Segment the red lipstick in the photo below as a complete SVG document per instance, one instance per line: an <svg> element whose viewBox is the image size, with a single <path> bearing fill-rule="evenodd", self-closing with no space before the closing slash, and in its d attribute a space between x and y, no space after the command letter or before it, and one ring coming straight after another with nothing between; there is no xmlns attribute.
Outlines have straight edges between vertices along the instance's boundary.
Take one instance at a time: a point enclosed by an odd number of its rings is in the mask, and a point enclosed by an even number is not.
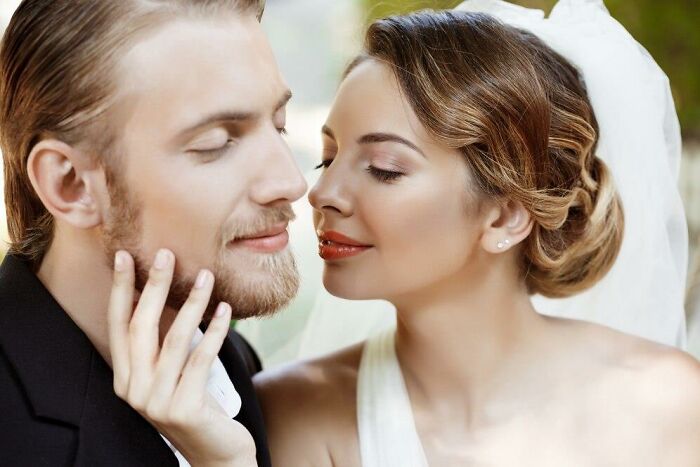
<svg viewBox="0 0 700 467"><path fill-rule="evenodd" d="M317 233L319 240L319 255L325 260L334 260L352 257L358 255L371 248L373 245L367 245L335 231L330 231L326 232L320 231Z"/></svg>

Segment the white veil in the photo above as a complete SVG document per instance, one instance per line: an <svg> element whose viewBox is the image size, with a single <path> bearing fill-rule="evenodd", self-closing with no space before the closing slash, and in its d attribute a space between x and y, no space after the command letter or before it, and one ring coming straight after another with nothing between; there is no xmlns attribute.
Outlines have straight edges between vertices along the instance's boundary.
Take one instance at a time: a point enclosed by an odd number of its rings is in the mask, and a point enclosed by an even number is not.
<svg viewBox="0 0 700 467"><path fill-rule="evenodd" d="M509 24L532 32L576 66L583 76L600 128L598 154L611 169L625 212L625 235L618 259L607 276L587 292L565 299L534 298L535 307L545 314L591 321L662 343L685 347L685 325L684 300L688 254L687 225L677 184L681 157L680 130L667 77L650 56L608 12L601 0L560 0L547 19L542 11L529 9L498 0L467 0L455 10L489 13ZM391 305L381 302L349 302L332 297L323 289L320 279L321 260L317 258L311 273L304 278L308 294L315 287L314 298L303 307L296 306L293 320L287 311L272 319L242 323L240 329L256 346L267 364L272 365L299 358L313 357L362 340L378 330L394 322ZM311 224L310 207L299 204L300 219L309 223L298 228L293 241L305 253L315 254L316 239ZM314 245L309 252L308 240Z"/></svg>

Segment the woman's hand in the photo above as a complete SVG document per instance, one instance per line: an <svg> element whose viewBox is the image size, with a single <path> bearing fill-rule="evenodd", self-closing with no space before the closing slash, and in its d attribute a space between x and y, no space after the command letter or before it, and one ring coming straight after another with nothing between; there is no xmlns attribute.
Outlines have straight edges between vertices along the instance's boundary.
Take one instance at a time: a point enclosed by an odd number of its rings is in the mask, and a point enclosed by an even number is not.
<svg viewBox="0 0 700 467"><path fill-rule="evenodd" d="M110 347L114 376L114 388L117 395L128 403L163 434L188 460L193 466L256 466L254 440L244 426L230 418L205 389L211 366L229 330L231 311L229 304L220 304L201 342L190 352L190 345L210 299L214 281L213 273L206 270L201 271L194 286L163 341L163 346L159 346L159 324L171 284L175 262L174 253L162 249L157 256L137 305L134 310L134 259L124 250L116 254L113 286L109 308L109 327Z"/></svg>

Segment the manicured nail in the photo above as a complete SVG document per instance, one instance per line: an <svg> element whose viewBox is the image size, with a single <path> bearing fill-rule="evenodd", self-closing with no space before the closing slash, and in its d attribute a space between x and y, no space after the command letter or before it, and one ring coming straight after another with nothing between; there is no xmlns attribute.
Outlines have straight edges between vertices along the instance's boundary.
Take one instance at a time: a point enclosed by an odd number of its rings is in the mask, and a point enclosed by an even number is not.
<svg viewBox="0 0 700 467"><path fill-rule="evenodd" d="M171 257L169 250L162 249L158 251L154 264L156 269L163 269L169 265L170 259L170 255Z"/></svg>
<svg viewBox="0 0 700 467"><path fill-rule="evenodd" d="M115 260L114 262L115 270L119 272L123 272L125 270L126 262L126 256L125 258L126 253L122 251L118 251L115 255Z"/></svg>
<svg viewBox="0 0 700 467"><path fill-rule="evenodd" d="M230 308L229 304L221 302L218 306L215 313L215 317L219 318L224 316Z"/></svg>
<svg viewBox="0 0 700 467"><path fill-rule="evenodd" d="M195 284L195 288L200 289L204 287L207 283L209 278L209 272L206 270L201 270L198 274Z"/></svg>

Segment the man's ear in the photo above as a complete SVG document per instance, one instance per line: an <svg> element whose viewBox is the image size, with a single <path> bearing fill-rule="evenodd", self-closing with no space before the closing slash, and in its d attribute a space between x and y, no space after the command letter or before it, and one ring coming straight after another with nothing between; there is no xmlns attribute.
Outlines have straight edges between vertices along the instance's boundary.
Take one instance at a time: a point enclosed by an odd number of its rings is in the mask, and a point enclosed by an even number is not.
<svg viewBox="0 0 700 467"><path fill-rule="evenodd" d="M85 153L58 140L47 139L40 142L34 146L29 156L27 166L29 177L33 187L46 208L53 216L77 228L87 229L95 227L102 223L103 217L98 200L97 191L98 176L102 171L101 167Z"/></svg>
<svg viewBox="0 0 700 467"><path fill-rule="evenodd" d="M499 253L507 251L525 239L531 232L533 225L533 221L529 213L520 202L509 201L508 202L495 204L490 209L486 217L486 224L481 239L482 248L491 253Z"/></svg>

